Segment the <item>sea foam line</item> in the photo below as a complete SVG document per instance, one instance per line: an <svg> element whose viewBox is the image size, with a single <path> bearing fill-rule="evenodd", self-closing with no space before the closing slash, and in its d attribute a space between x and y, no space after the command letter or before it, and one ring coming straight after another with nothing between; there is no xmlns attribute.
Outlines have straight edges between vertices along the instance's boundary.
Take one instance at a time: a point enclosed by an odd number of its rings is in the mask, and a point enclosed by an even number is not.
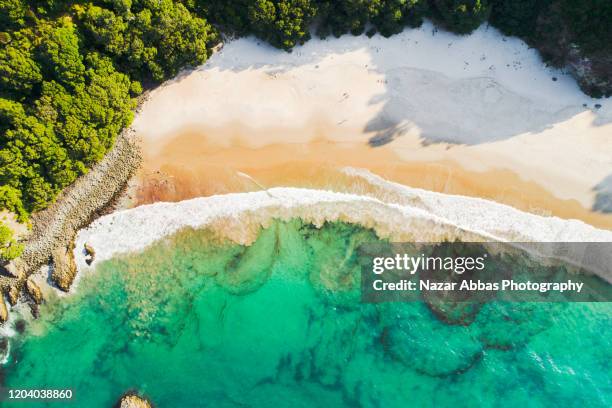
<svg viewBox="0 0 612 408"><path fill-rule="evenodd" d="M505 241L524 242L612 242L612 231L598 229L582 221L573 219L564 219L554 216L542 216L519 210L508 205L481 198L440 193L412 187L389 181L367 170L347 167L342 169L343 173L356 179L361 179L368 184L379 188L384 198L378 197L387 202L403 203L422 210L446 220L450 220L465 229L475 231L485 231Z"/></svg>
<svg viewBox="0 0 612 408"><path fill-rule="evenodd" d="M544 217L520 211L508 206L481 199L435 193L390 183L372 174L348 169L389 191L393 190L400 197L410 200L412 204L383 201L372 197L327 191L296 188L274 188L260 192L237 193L192 199L176 203L157 203L117 212L100 218L77 235L75 257L79 271L90 269L100 262L122 254L141 251L157 241L187 227L196 228L211 227L221 235L239 243L248 245L256 238L258 231L275 219L286 220L298 218L319 226L328 221L342 221L372 228L380 237L400 242L434 242L458 240L469 242L612 242L612 231L598 229L577 220L565 220L555 217ZM82 249L85 243L94 247L97 256L92 266L87 266Z"/></svg>

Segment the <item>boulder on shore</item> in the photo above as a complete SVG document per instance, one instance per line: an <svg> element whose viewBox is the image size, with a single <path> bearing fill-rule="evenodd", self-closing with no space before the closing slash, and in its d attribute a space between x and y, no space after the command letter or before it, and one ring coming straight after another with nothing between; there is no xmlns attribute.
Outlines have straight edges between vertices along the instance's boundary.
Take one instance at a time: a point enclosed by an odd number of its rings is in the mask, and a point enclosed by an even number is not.
<svg viewBox="0 0 612 408"><path fill-rule="evenodd" d="M35 282L31 279L27 279L26 284L26 288L27 292L34 302L37 305L42 303L43 299L42 291L41 290Z"/></svg>
<svg viewBox="0 0 612 408"><path fill-rule="evenodd" d="M0 324L2 324L8 321L9 314L8 313L8 309L5 302L4 297L0 295Z"/></svg>
<svg viewBox="0 0 612 408"><path fill-rule="evenodd" d="M71 248L58 247L52 253L53 269L51 275L52 280L58 288L64 291L68 291L77 273L77 268Z"/></svg>
<svg viewBox="0 0 612 408"><path fill-rule="evenodd" d="M20 292L19 288L15 285L12 285L8 291L7 290L7 294L8 300L11 306L15 306L19 300Z"/></svg>
<svg viewBox="0 0 612 408"><path fill-rule="evenodd" d="M95 251L93 247L87 243L84 243L84 248L86 255L86 261L87 265L91 265L91 264L95 259Z"/></svg>
<svg viewBox="0 0 612 408"><path fill-rule="evenodd" d="M21 276L22 271L19 267L19 260L12 260L14 261L10 262L2 267L3 271L10 276L17 278L20 278Z"/></svg>

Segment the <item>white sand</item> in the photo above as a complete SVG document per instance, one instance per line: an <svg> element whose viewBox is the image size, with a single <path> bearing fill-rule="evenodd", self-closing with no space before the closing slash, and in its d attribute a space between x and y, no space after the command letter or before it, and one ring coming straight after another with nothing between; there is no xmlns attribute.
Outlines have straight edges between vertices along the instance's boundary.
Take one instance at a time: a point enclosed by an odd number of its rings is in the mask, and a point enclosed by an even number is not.
<svg viewBox="0 0 612 408"><path fill-rule="evenodd" d="M313 40L289 53L276 50L251 38L232 41L200 68L182 75L154 92L135 120L134 127L145 140L145 148L152 152L185 128L200 129L217 144L230 146L237 141L255 147L276 143L298 143L323 138L338 142L365 144L374 135L391 134L393 140L388 146L406 161L421 162L443 160L454 161L469 170L507 169L543 187L560 199L574 199L591 209L595 198L594 187L612 173L612 101L591 99L583 94L569 75L544 66L536 52L519 40L504 37L492 28L482 27L470 36L461 37L434 30L430 23L418 29L410 29L388 39L346 36L339 39ZM599 109L593 108L596 103L604 105ZM445 141L461 144L433 143Z"/></svg>

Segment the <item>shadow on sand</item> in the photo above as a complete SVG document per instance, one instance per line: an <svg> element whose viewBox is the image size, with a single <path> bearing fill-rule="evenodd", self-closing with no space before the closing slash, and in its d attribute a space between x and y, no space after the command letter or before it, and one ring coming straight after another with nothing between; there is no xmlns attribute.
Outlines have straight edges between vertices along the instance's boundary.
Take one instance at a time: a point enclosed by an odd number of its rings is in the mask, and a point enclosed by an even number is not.
<svg viewBox="0 0 612 408"><path fill-rule="evenodd" d="M299 66L313 65L316 70L320 61L345 53L367 52L370 61L365 67L383 77L384 92L372 98L370 104L382 106L379 113L366 124L364 131L371 134L369 145L375 147L384 145L409 132L416 132L424 145L439 143L472 145L502 140L529 132L538 133L585 111L592 111L595 115L592 126L601 126L612 122L612 102L606 99L597 101L577 92L575 98L566 98L573 93L571 78L558 79L555 75L569 76L539 68L540 62L533 63L533 51L523 44L505 50L506 44L516 40L503 38L492 28L484 26L470 36L461 37L433 29L428 22L419 29L409 30L388 39L376 36L371 39L346 35L338 39L314 40L296 48L290 53L276 49L258 39L250 37L232 41L232 46L224 48L196 71L214 70L238 72L262 68L271 78ZM533 85L520 88L530 90L530 96L515 92L495 80L497 73L513 81L529 80ZM437 71L424 69L418 59L424 56L432 61L429 65L441 65ZM179 82L191 72L184 71L164 85ZM550 96L559 90L566 100L558 100ZM403 46L407 48L404 55L392 54ZM458 77L445 75L442 71L459 72ZM388 47L383 47L384 42L394 42Z"/></svg>
<svg viewBox="0 0 612 408"><path fill-rule="evenodd" d="M610 174L594 187L593 191L594 190L596 194L595 201L593 207L593 211L604 213L612 213L612 174Z"/></svg>

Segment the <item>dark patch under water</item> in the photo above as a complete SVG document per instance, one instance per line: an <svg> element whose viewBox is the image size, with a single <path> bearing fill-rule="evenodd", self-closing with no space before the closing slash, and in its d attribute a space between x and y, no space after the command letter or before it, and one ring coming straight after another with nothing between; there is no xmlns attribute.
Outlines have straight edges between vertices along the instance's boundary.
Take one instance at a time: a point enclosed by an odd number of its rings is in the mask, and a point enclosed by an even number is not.
<svg viewBox="0 0 612 408"><path fill-rule="evenodd" d="M478 306L463 324L450 321L425 302L366 304L360 300L360 272L356 251L360 243L378 240L373 232L360 227L332 222L319 229L296 220L286 223L277 222L261 232L253 246L245 247L216 239L207 231L186 230L140 253L101 263L95 272L82 278L76 296L48 302L41 310L42 318L29 325L24 335L13 340L11 360L5 368L5 385L11 388L71 388L75 394L72 402L27 403L27 407L44 406L111 407L124 392L133 388L148 396L158 407L291 407L354 406L373 407L516 406L611 407L612 344L611 339L612 309L609 303L486 303ZM4 403L8 406L26 406L26 403Z"/></svg>

